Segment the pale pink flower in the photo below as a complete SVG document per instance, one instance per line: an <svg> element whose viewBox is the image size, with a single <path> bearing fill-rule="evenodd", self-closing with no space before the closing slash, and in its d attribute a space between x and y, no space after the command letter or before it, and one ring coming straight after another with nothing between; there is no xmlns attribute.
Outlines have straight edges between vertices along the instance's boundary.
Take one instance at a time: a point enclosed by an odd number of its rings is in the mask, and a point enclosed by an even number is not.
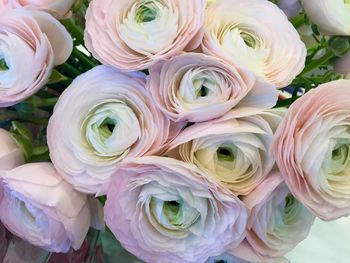
<svg viewBox="0 0 350 263"><path fill-rule="evenodd" d="M92 222L92 218L87 196L76 191L57 173L54 167L51 163L33 163L20 166L10 171L0 173L2 184L3 196L0 201L0 219L7 229L19 237L33 245L40 247L48 251L57 252L67 252L71 246L75 249L79 248L84 240L88 230Z"/></svg>
<svg viewBox="0 0 350 263"><path fill-rule="evenodd" d="M0 143L1 141L0 148L0 171L3 170L10 170L18 166L22 165L25 161L24 156L21 150L17 145L9 132L3 129L0 129ZM1 188L0 190L0 199L1 197Z"/></svg>
<svg viewBox="0 0 350 263"><path fill-rule="evenodd" d="M306 238L314 221L315 216L310 212L299 202L293 197L279 172L274 171L252 192L247 196L243 197L243 201L250 211L247 227L247 235L246 239L248 244L241 244L246 247L238 248L233 252L248 260L247 256L251 257L251 253L239 253L240 249L249 251L249 249L261 259L257 262L278 262L283 261L283 256L294 248L299 243Z"/></svg>
<svg viewBox="0 0 350 263"><path fill-rule="evenodd" d="M236 66L245 67L279 87L284 87L291 83L296 76L303 70L305 62L306 50L305 46L301 40L298 33L281 9L269 1L255 0L246 1L238 0L217 0L208 6L206 16L206 20L204 28L204 38L202 44L202 48L204 53L215 56L224 60L228 63Z"/></svg>
<svg viewBox="0 0 350 263"><path fill-rule="evenodd" d="M63 26L53 17L47 13L39 11L28 11L22 8L17 8L13 9L3 4L0 7L0 107L7 107L15 104L31 96L47 83L54 65L62 64L69 56L71 52L73 43L72 38Z"/></svg>
<svg viewBox="0 0 350 263"><path fill-rule="evenodd" d="M188 262L198 263L205 262L209 257L223 253L228 245L236 246L244 239L247 216L247 210L241 201L227 190L214 182L205 178L195 166L169 158L153 156L138 158L124 165L115 174L107 191L107 201L105 207L105 219L107 225L125 248L144 261L153 263Z"/></svg>
<svg viewBox="0 0 350 263"><path fill-rule="evenodd" d="M129 70L146 69L157 60L169 58L184 50L189 44L194 48L199 45L200 40L193 44L191 41L201 28L204 20L205 7L206 3L205 0L168 0L164 1L148 0L93 0L90 4L86 16L85 43L90 52L103 64Z"/></svg>
<svg viewBox="0 0 350 263"><path fill-rule="evenodd" d="M197 53L186 53L167 61L163 61L153 66L149 69L150 75L148 81L149 88L159 108L171 119L175 121L183 121L198 122L205 121L219 117L230 111L234 111L236 116L242 116L255 114L275 105L277 100L277 93L274 86L255 77L251 72L233 67L220 60L213 57Z"/></svg>
<svg viewBox="0 0 350 263"><path fill-rule="evenodd" d="M324 84L309 92L294 103L289 109L284 119L277 130L273 144L273 152L281 172L294 196L319 217L324 220L331 220L350 214L350 123L350 80L339 80Z"/></svg>
<svg viewBox="0 0 350 263"><path fill-rule="evenodd" d="M237 119L228 114L219 119L192 125L183 130L169 145L167 155L171 156L196 165L205 175L229 188L235 195L247 195L258 185L264 180L274 165L274 159L269 150L273 137L273 131L282 118L272 112L268 113L267 112L263 115L256 115Z"/></svg>
<svg viewBox="0 0 350 263"><path fill-rule="evenodd" d="M91 193L98 193L101 187L106 184L120 162L126 158L142 156L148 154L154 154L158 152L177 129L175 126L170 132L170 122L156 107L151 99L149 91L145 88L147 76L140 72L134 72L124 73L116 69L104 66L99 66L76 78L60 97L48 126L48 142L51 158L55 166L61 173L64 178L80 191Z"/></svg>
<svg viewBox="0 0 350 263"><path fill-rule="evenodd" d="M2 1L7 1L13 5L14 6L21 6L31 10L37 10L46 11L58 18L64 18L65 15L67 15L70 9L76 0L4 0Z"/></svg>

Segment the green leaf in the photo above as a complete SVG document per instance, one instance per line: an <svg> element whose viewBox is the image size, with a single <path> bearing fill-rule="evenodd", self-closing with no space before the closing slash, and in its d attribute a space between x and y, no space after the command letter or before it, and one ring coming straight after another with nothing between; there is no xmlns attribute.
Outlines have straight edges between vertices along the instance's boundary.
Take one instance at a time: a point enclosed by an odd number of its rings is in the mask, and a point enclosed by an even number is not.
<svg viewBox="0 0 350 263"><path fill-rule="evenodd" d="M13 132L12 131L11 136L19 147L20 147L24 155L26 160L29 160L32 155L33 150L32 146L32 142L26 138L17 133Z"/></svg>
<svg viewBox="0 0 350 263"><path fill-rule="evenodd" d="M31 142L33 138L31 133L24 125L17 121L13 121L12 124L12 126L13 132L23 137L30 142Z"/></svg>
<svg viewBox="0 0 350 263"><path fill-rule="evenodd" d="M53 84L58 83L69 80L69 78L65 76L58 71L54 69L52 72L52 73L48 82L48 84Z"/></svg>

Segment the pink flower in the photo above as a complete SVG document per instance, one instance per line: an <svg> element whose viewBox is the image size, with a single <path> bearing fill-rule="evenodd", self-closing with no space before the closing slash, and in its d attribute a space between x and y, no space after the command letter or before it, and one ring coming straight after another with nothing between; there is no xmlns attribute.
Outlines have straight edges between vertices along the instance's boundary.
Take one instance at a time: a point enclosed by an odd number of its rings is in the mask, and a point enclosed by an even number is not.
<svg viewBox="0 0 350 263"><path fill-rule="evenodd" d="M53 15L58 18L63 18L69 11L73 4L74 4L75 0L6 0L4 1L8 1L11 3L15 6L21 6L31 10L36 10L47 11Z"/></svg>
<svg viewBox="0 0 350 263"><path fill-rule="evenodd" d="M273 144L273 150L277 163L286 182L294 196L319 217L324 220L332 220L350 214L350 134L349 130L350 112L350 80L339 80L324 84L309 92L293 104L289 109L286 116L276 132Z"/></svg>
<svg viewBox="0 0 350 263"><path fill-rule="evenodd" d="M51 158L55 166L61 173L67 181L80 191L91 193L98 193L102 186L106 184L120 162L126 158L154 154L163 148L168 139L173 137L177 130L176 126L170 132L170 122L156 107L150 97L149 91L145 89L146 77L143 73L137 72L124 73L116 69L104 66L99 66L77 78L64 92L56 105L48 126L48 142Z"/></svg>
<svg viewBox="0 0 350 263"><path fill-rule="evenodd" d="M238 0L217 0L208 6L207 11L204 29L205 32L202 47L204 53L218 57L235 66L245 67L272 83L279 87L284 87L291 83L296 76L301 72L304 67L306 54L306 49L296 30L281 10L269 1L255 0L246 1Z"/></svg>
<svg viewBox="0 0 350 263"><path fill-rule="evenodd" d="M205 121L219 117L232 109L237 116L251 115L270 107L274 106L277 100L277 93L274 86L258 79L251 73L245 70L235 68L213 57L197 53L186 53L167 61L163 61L155 65L149 69L150 75L148 81L148 85L158 107L171 119L175 121L185 121L196 122Z"/></svg>
<svg viewBox="0 0 350 263"><path fill-rule="evenodd" d="M193 38L199 31L203 25L205 6L205 0L169 0L165 1L147 0L93 0L90 4L86 16L85 44L93 55L104 64L128 70L145 69L154 64L157 60L170 58L176 55L187 47ZM191 43L192 48L200 44L198 43Z"/></svg>
<svg viewBox="0 0 350 263"><path fill-rule="evenodd" d="M241 201L229 192L214 182L206 179L196 168L190 164L163 157L142 157L125 164L117 171L112 179L107 192L107 201L105 207L105 219L107 225L125 248L138 257L146 262L158 263L163 262L205 262L208 257L222 253L228 245L237 246L245 236L245 229L247 217L247 210Z"/></svg>
<svg viewBox="0 0 350 263"><path fill-rule="evenodd" d="M229 188L235 195L247 195L258 185L264 180L274 165L274 159L269 150L273 137L273 131L271 126L276 126L280 120L279 116L271 112L269 115L265 116L256 115L237 119L228 114L219 119L214 120L203 123L198 123L190 126L183 131L169 144L168 151L168 155L196 165L205 175Z"/></svg>
<svg viewBox="0 0 350 263"><path fill-rule="evenodd" d="M0 171L5 170L10 170L16 167L21 165L25 162L24 157L22 152L15 142L12 138L9 132L3 129L0 129L0 143L1 141L0 148ZM0 188L0 200L1 198L1 186Z"/></svg>
<svg viewBox="0 0 350 263"><path fill-rule="evenodd" d="M14 234L33 245L40 247L48 251L57 252L67 252L71 246L75 249L79 248L84 240L91 223L90 205L86 196L76 191L58 175L52 164L48 163L34 163L21 166L9 171L1 173L3 196L0 201L0 218L2 223Z"/></svg>
<svg viewBox="0 0 350 263"><path fill-rule="evenodd" d="M0 107L8 107L28 98L45 85L49 78L54 65L60 64L66 61L70 54L72 49L72 39L69 34L61 24L50 15L44 12L36 11L30 11L20 8L13 9L3 4L0 7L0 25Z"/></svg>
<svg viewBox="0 0 350 263"><path fill-rule="evenodd" d="M283 261L283 256L290 251L300 242L306 238L313 223L315 217L299 202L292 196L287 186L278 172L274 172L265 180L251 193L247 196L243 197L243 201L249 209L250 213L247 226L247 235L246 239L248 244L241 245L249 248L238 248L232 251L247 260L247 256L251 257L250 253L239 253L241 249L249 251L249 249L261 259L257 262L276 262Z"/></svg>

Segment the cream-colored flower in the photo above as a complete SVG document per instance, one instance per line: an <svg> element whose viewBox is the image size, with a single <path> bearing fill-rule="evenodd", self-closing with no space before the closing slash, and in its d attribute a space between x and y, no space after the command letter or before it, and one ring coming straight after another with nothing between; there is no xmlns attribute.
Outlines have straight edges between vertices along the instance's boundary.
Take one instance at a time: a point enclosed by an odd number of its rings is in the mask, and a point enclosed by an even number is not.
<svg viewBox="0 0 350 263"><path fill-rule="evenodd" d="M278 87L283 87L291 83L295 76L299 74L304 67L306 54L306 49L297 32L285 15L278 7L269 1L253 0L248 1L236 0L218 0L208 6L204 31L205 31L202 46L204 53L213 55L222 59L229 63L234 65L248 68L258 75L273 83Z"/></svg>

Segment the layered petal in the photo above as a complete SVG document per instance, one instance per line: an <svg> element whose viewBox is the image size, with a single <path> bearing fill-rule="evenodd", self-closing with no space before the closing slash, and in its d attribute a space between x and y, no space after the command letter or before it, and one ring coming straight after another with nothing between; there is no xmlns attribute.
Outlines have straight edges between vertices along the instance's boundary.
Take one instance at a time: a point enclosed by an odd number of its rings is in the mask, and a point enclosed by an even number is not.
<svg viewBox="0 0 350 263"><path fill-rule="evenodd" d="M206 16L206 20L204 28L204 38L202 44L203 52L220 58L224 60L228 63L235 66L245 67L272 83L279 87L287 86L301 72L304 67L306 54L306 49L296 30L281 10L269 1L253 0L249 1L233 0L217 0L208 6Z"/></svg>
<svg viewBox="0 0 350 263"><path fill-rule="evenodd" d="M203 123L195 124L190 126L180 133L169 145L167 154L198 166L207 176L224 185L231 190L237 195L245 195L250 193L267 175L273 167L274 160L269 151L272 142L273 132L268 121L261 116L257 115L237 119L232 118L228 115L224 115L221 119L214 120ZM270 113L268 115L272 114L278 118L276 114ZM272 120L271 125L276 125Z"/></svg>
<svg viewBox="0 0 350 263"><path fill-rule="evenodd" d="M20 8L11 8L7 6L2 9L4 13L0 18L0 107L7 107L15 104L31 96L47 83L54 65L63 63L69 56L72 49L72 39L63 26L50 15L39 11L30 11Z"/></svg>
<svg viewBox="0 0 350 263"><path fill-rule="evenodd" d="M164 0L160 1L152 0L95 0L90 3L86 16L85 44L94 57L103 63L103 64L129 70L145 69L160 59L165 59L173 57L186 48L202 27L204 18L205 0L195 0L191 1L183 0Z"/></svg>
<svg viewBox="0 0 350 263"><path fill-rule="evenodd" d="M245 228L247 217L247 210L241 201L224 188L212 181L205 178L195 166L169 158L152 156L135 159L128 163L123 165L113 178L107 192L107 201L105 207L105 218L107 225L125 248L146 262L205 262L209 257L223 253L227 245L237 246L245 236Z"/></svg>
<svg viewBox="0 0 350 263"><path fill-rule="evenodd" d="M34 245L53 252L67 252L71 246L75 249L79 248L84 240L91 223L90 207L88 202L86 196L74 190L57 172L51 163L34 163L20 166L10 171L0 173L1 178L3 181L3 197L0 201L0 218L2 223L14 234Z"/></svg>
<svg viewBox="0 0 350 263"><path fill-rule="evenodd" d="M116 69L104 66L99 66L78 77L64 92L56 105L48 126L48 142L51 158L57 169L61 172L65 179L80 191L91 193L98 193L103 185L107 183L110 176L115 170L119 163L126 158L156 153L163 148L166 142L176 134L177 126L173 127L168 119L157 109L145 88L146 76L139 72L124 73Z"/></svg>
<svg viewBox="0 0 350 263"><path fill-rule="evenodd" d="M346 0L302 0L301 2L306 13L311 21L318 25L326 34L331 35L339 35L350 36L350 2Z"/></svg>
<svg viewBox="0 0 350 263"><path fill-rule="evenodd" d="M281 175L277 172L273 172L252 192L247 196L242 199L250 210L250 213L247 226L247 244L242 244L247 246L247 249L250 249L261 259L257 262L283 262L283 256L294 248L299 243L306 238L314 221L315 216L304 207L290 192Z"/></svg>
<svg viewBox="0 0 350 263"><path fill-rule="evenodd" d="M184 121L197 122L205 121L220 117L229 111L235 112L236 117L255 114L262 111L263 109L273 107L277 100L277 93L274 86L257 78L251 72L241 69L235 68L216 58L197 53L186 53L167 61L163 61L151 67L149 70L148 86L159 108L172 120L178 122Z"/></svg>
<svg viewBox="0 0 350 263"><path fill-rule="evenodd" d="M274 138L273 149L276 161L287 184L294 196L319 217L324 220L332 220L350 214L350 165L349 160L350 134L349 130L350 110L350 80L339 80L324 84L309 92L294 103L289 109L283 121L278 128Z"/></svg>

